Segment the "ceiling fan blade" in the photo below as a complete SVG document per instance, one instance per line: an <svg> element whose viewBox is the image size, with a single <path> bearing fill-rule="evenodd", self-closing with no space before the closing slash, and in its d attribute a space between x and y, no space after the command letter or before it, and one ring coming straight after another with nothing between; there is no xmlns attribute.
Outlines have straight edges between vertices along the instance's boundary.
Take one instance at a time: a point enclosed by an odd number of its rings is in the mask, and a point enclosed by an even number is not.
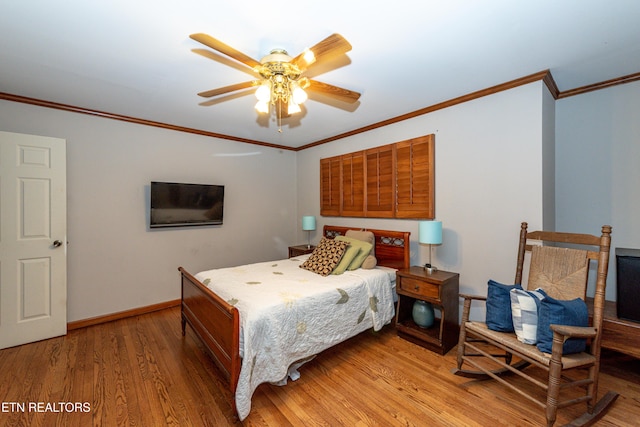
<svg viewBox="0 0 640 427"><path fill-rule="evenodd" d="M345 102L352 103L356 102L362 94L349 90L332 85L324 83L314 80L309 80L309 86L305 90L312 91L331 96L339 99Z"/></svg>
<svg viewBox="0 0 640 427"><path fill-rule="evenodd" d="M309 67L310 65L320 61L325 61L350 51L352 48L351 44L339 34L335 33L326 38L309 49L301 53L292 60L292 62L303 70ZM308 50L312 52L313 55L310 60L306 54Z"/></svg>
<svg viewBox="0 0 640 427"><path fill-rule="evenodd" d="M220 41L204 33L196 33L190 35L190 38L199 42L210 48L222 53L252 68L260 65L260 62L231 47Z"/></svg>
<svg viewBox="0 0 640 427"><path fill-rule="evenodd" d="M227 93L236 91L254 86L254 81L247 81L249 82L244 82L206 91L197 94L202 97L208 98L220 95Z"/></svg>

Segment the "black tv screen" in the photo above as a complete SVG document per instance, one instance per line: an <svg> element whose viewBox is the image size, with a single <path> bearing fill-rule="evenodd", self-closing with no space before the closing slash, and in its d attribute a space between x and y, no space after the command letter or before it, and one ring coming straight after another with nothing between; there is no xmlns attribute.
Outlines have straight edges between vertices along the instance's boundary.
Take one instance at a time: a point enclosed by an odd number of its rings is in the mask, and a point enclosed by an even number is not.
<svg viewBox="0 0 640 427"><path fill-rule="evenodd" d="M224 185L216 185L160 182L159 182L153 181L150 186L150 228L205 225L221 225L223 221Z"/></svg>

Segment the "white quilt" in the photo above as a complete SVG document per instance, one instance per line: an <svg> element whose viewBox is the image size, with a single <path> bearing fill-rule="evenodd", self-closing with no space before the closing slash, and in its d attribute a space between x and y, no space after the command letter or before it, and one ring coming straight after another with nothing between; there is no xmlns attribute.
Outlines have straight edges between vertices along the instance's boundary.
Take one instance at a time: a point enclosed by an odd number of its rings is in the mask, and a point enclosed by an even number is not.
<svg viewBox="0 0 640 427"><path fill-rule="evenodd" d="M289 367L297 374L295 362L304 360L367 329L372 328L377 331L390 322L394 315L393 294L389 269L356 270L324 277L298 267L309 255L294 258L206 271L195 275L198 279L226 301L238 308L240 313L242 365L235 398L238 415L241 420L246 418L251 408L251 398L258 385L265 382L286 383Z"/></svg>

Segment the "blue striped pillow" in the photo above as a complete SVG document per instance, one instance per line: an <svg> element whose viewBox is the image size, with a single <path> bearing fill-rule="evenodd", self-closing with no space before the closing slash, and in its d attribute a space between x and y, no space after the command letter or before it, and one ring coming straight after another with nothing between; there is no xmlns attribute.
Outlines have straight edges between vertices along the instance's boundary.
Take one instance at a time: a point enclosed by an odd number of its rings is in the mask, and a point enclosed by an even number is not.
<svg viewBox="0 0 640 427"><path fill-rule="evenodd" d="M538 311L539 301L547 296L545 292L539 288L533 291L528 291L516 288L510 291L510 296L512 316L515 333L519 341L528 344L536 344L537 340L538 316Z"/></svg>

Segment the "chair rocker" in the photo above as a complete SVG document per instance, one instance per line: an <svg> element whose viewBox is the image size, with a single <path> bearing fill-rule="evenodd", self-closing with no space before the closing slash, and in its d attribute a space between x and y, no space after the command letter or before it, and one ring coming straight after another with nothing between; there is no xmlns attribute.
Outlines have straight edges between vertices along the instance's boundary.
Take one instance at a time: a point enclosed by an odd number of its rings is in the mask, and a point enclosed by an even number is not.
<svg viewBox="0 0 640 427"><path fill-rule="evenodd" d="M518 340L515 333L496 331L488 328L485 322L469 320L471 304L474 300L486 301L486 297L460 294L464 301L457 355L457 368L452 369L453 374L476 379L494 379L516 391L520 395L544 408L548 427L555 423L558 409L585 402L588 410L569 425L589 426L603 416L619 394L611 390L598 401L598 377L600 365L600 346L611 237L611 226L602 226L602 236L582 234L540 231L527 232L527 222L521 224L515 283L521 285L523 290L543 289L552 299L569 301L578 298L585 300L590 262L596 264L597 274L592 316L587 327L559 325L554 324L550 326L552 334L551 354L540 351L535 344L526 344ZM563 355L563 344L570 338L586 339L586 349L581 352ZM531 364L543 370L543 378L539 369L523 370ZM523 283L523 272L528 272L528 284ZM528 270L524 265L528 259ZM508 379L519 379L512 382Z"/></svg>

